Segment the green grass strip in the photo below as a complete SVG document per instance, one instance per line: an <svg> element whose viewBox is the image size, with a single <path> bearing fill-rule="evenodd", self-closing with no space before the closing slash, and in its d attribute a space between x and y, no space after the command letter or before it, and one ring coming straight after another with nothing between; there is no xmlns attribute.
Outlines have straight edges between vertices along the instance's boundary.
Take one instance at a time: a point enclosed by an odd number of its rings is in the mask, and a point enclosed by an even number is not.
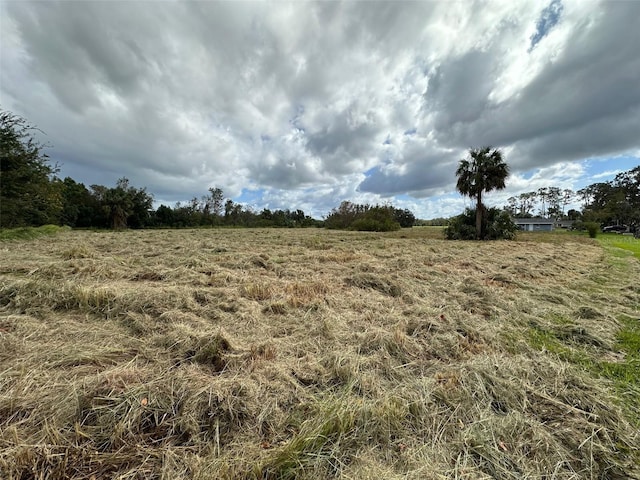
<svg viewBox="0 0 640 480"><path fill-rule="evenodd" d="M46 236L54 235L62 231L68 231L70 227L62 227L54 225L45 225L38 227L27 227L7 229L0 229L0 241L25 240L30 240Z"/></svg>

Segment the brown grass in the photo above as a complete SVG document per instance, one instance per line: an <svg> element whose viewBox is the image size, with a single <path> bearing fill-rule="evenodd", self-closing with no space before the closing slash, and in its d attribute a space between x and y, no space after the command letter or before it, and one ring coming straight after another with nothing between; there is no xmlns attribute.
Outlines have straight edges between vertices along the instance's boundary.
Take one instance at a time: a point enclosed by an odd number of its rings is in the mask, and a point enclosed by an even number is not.
<svg viewBox="0 0 640 480"><path fill-rule="evenodd" d="M640 415L625 395L635 394L596 372L600 361L626 362L616 343L621 318L640 318L640 263L631 256L612 261L596 242L566 235L523 235L515 242L446 242L437 229L418 228L387 234L305 230L212 230L93 232L65 232L31 241L1 243L0 294L0 479L285 478L520 479L639 478Z"/></svg>

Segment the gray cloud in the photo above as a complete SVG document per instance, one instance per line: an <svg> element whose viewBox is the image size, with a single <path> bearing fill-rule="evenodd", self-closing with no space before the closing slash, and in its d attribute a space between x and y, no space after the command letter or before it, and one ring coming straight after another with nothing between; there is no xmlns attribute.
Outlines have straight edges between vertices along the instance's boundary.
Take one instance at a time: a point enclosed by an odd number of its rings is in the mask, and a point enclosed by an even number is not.
<svg viewBox="0 0 640 480"><path fill-rule="evenodd" d="M435 73L431 76L426 96L426 108L435 115L434 127L440 130L448 128L457 123L471 123L478 120L485 112L489 103L488 96L492 90L495 82L497 65L491 52L472 50L456 58L451 58L436 68Z"/></svg>
<svg viewBox="0 0 640 480"><path fill-rule="evenodd" d="M24 116L44 130L53 147L48 154L63 166L62 172L88 184L108 184L125 175L163 200L184 200L204 194L209 186L221 186L228 195L239 196L244 188L264 192L263 204L276 205L297 201L325 212L343 200L374 201L406 193L417 199L445 195L454 190L456 163L469 147L490 144L507 148L514 173L640 149L634 126L640 124L640 55L636 52L640 37L634 22L640 14L640 5L633 2L575 3L554 1L544 9L528 2L460 2L288 2L12 2L0 1L1 106Z"/></svg>
<svg viewBox="0 0 640 480"><path fill-rule="evenodd" d="M630 25L631 19L640 14L640 5L629 2L610 2L603 5L598 17L583 19L571 28L570 37L556 58L542 69L538 75L515 95L500 103L488 103L478 118L467 121L461 116L453 116L450 122L435 123L437 139L461 146L482 144L514 145L520 154L515 160L520 168L540 167L565 159L576 159L596 155L621 152L637 146L636 133L625 125L639 125L640 88L636 80L640 70L640 58L636 47L640 42L640 33ZM499 58L492 58L493 64L498 64Z"/></svg>

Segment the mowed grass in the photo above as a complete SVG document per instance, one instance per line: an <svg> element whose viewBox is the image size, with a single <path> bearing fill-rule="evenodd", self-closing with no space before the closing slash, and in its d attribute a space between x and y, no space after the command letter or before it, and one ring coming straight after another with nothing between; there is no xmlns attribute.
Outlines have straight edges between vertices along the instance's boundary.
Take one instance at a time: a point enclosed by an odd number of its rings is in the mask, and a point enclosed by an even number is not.
<svg viewBox="0 0 640 480"><path fill-rule="evenodd" d="M636 258L640 259L640 240L628 235L623 235L607 233L608 234L600 234L597 238L603 245L632 252Z"/></svg>
<svg viewBox="0 0 640 480"><path fill-rule="evenodd" d="M640 478L639 346L640 342L640 261L589 238L565 234L522 234L512 242L447 242L438 228L416 228L387 234L306 230L176 230L105 232L65 231L31 240L0 242L0 478L239 479L380 479L522 479Z"/></svg>

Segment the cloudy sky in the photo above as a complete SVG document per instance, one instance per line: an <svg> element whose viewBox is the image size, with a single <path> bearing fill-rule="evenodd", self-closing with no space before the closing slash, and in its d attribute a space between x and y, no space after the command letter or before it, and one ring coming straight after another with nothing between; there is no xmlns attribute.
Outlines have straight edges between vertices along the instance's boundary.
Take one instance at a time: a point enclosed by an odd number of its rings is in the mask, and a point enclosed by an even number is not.
<svg viewBox="0 0 640 480"><path fill-rule="evenodd" d="M502 148L512 172L505 191L490 195L488 202L502 205L509 196L547 186L578 189L640 164L640 2L575 0L423 2L327 1L314 2L50 1L0 1L0 107L22 116L44 131L50 157L61 166L61 174L85 183L111 186L124 175L137 187L146 186L159 205L202 196L212 186L222 188L227 196L256 208L300 208L318 218L344 200L373 203L388 202L411 209L421 218L455 215L470 203L455 193L455 167L469 148L490 145Z"/></svg>

